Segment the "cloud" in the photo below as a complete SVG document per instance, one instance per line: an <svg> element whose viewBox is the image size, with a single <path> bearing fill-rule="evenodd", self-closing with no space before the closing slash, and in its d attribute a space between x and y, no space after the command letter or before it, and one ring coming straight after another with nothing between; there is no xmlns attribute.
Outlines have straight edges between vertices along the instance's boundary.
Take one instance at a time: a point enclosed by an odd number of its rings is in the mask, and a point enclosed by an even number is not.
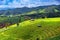
<svg viewBox="0 0 60 40"><path fill-rule="evenodd" d="M34 7L46 5L51 5L55 4L58 5L59 3L55 0L2 0L4 1L0 1L0 8L15 8L28 7Z"/></svg>

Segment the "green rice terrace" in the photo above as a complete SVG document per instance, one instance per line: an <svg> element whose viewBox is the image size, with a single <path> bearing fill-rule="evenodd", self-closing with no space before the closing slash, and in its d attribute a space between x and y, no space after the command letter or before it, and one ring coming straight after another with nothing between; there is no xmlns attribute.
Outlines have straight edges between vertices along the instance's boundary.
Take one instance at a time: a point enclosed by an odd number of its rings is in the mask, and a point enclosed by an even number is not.
<svg viewBox="0 0 60 40"><path fill-rule="evenodd" d="M0 40L60 40L60 0L0 0Z"/></svg>
<svg viewBox="0 0 60 40"><path fill-rule="evenodd" d="M5 27L1 29L0 30L0 40L60 40L60 18L44 18L46 19L38 18L40 19L35 19L27 20L22 22L17 25L18 24L14 24L12 25L6 27L8 28Z"/></svg>

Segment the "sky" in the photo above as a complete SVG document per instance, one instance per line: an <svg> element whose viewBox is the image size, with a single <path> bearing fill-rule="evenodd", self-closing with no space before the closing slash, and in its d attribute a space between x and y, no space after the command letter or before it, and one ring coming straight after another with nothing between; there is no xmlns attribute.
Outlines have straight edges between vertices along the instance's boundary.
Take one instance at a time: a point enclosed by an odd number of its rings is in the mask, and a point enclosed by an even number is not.
<svg viewBox="0 0 60 40"><path fill-rule="evenodd" d="M28 7L34 7L47 5L58 5L60 1L60 0L0 0L0 8L15 8Z"/></svg>

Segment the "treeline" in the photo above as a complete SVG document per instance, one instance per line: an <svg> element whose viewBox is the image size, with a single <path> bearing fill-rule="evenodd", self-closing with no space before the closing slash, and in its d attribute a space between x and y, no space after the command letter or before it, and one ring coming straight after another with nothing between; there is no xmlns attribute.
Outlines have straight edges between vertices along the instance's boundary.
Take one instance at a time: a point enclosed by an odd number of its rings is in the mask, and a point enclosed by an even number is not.
<svg viewBox="0 0 60 40"><path fill-rule="evenodd" d="M6 16L4 17L8 19L6 19L0 22L0 28L6 27L17 23L21 22L21 18L19 17L9 17L7 18Z"/></svg>
<svg viewBox="0 0 60 40"><path fill-rule="evenodd" d="M60 17L60 12L56 12L58 13L38 13L27 15L23 15L12 17L10 17L4 16L6 18L8 18L0 22L0 28L6 27L14 24L17 24L26 20L36 19L41 18L51 18L56 17ZM3 15L2 17L3 19Z"/></svg>
<svg viewBox="0 0 60 40"><path fill-rule="evenodd" d="M34 18L32 19L37 18L46 18L44 17L49 18L60 17L60 12L56 12L58 13L37 13L29 15L24 15L25 17Z"/></svg>

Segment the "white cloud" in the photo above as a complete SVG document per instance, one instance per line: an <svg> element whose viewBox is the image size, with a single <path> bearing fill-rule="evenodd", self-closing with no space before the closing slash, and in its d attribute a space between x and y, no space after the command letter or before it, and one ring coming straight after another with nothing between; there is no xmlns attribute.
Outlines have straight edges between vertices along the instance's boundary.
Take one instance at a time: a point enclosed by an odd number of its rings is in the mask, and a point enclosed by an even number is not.
<svg viewBox="0 0 60 40"><path fill-rule="evenodd" d="M3 3L3 5L0 5L0 8L20 8L25 6L28 7L33 7L46 5L57 4L59 3L54 0L51 2L42 2L39 0L32 0L34 1L30 0L17 0L19 1L14 0L13 2L9 2L8 5L4 5L6 2L6 0L4 0Z"/></svg>

